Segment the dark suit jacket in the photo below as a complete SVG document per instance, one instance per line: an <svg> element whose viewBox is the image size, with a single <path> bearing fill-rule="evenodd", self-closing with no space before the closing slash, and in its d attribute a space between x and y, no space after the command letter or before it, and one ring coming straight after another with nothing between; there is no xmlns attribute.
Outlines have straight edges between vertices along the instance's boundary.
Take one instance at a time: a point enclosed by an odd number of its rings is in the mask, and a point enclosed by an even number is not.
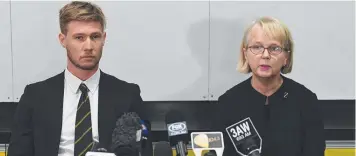
<svg viewBox="0 0 356 156"><path fill-rule="evenodd" d="M12 128L12 132L8 152L8 156L54 156L58 155L62 124L62 116L64 85L64 72L61 73L44 81L43 81L32 84L26 86L17 108L14 119L14 124ZM143 120L145 119L144 115L139 108L143 102L140 94L140 90L138 85L125 82L105 73L100 70L101 74L99 83L98 106L98 125L100 144L104 147L110 148L112 132L115 127L116 120L125 112L137 112ZM153 151L151 149L147 151Z"/></svg>

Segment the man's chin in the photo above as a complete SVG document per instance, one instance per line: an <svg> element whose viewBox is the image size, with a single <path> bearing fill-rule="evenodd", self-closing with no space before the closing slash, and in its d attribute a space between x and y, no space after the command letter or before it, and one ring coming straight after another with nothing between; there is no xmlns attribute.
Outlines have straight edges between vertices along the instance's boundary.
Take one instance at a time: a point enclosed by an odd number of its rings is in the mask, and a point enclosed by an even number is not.
<svg viewBox="0 0 356 156"><path fill-rule="evenodd" d="M96 69L97 65L92 64L90 65L78 65L77 67L81 69L82 70L88 70L88 71Z"/></svg>

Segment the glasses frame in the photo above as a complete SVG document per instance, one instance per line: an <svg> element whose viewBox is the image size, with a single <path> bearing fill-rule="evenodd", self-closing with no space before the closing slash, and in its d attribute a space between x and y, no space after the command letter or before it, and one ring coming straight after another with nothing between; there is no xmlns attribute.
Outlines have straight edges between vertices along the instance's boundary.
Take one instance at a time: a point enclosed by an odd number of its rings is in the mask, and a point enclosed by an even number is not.
<svg viewBox="0 0 356 156"><path fill-rule="evenodd" d="M268 55L272 55L275 56L281 54L283 52L289 52L287 53L291 52L286 48L278 46L276 47L280 47L282 50L278 53L271 53L270 49L272 46L267 47L267 48L263 46L259 46L264 48L262 52L258 53L254 53L252 50L252 47L254 46L249 46L247 47L250 51L250 52L256 55L263 54L266 49L268 50L266 51L270 54Z"/></svg>

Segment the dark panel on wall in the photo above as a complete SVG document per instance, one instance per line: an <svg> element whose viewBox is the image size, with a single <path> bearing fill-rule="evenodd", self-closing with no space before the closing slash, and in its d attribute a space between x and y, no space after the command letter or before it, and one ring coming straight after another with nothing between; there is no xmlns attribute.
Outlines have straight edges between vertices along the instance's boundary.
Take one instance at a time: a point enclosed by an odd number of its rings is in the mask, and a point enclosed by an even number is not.
<svg viewBox="0 0 356 156"><path fill-rule="evenodd" d="M0 103L0 129L6 129L10 128L14 114L16 109L17 103Z"/></svg>
<svg viewBox="0 0 356 156"><path fill-rule="evenodd" d="M355 100L319 100L322 104L325 126L323 126L327 129L354 129L355 127Z"/></svg>

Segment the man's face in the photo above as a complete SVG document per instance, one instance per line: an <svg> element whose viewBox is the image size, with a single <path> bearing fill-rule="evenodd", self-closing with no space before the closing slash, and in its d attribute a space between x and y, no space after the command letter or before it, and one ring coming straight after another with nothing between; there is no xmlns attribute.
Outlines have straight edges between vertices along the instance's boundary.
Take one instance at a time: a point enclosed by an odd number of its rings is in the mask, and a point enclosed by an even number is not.
<svg viewBox="0 0 356 156"><path fill-rule="evenodd" d="M73 66L82 70L92 70L97 68L102 55L103 46L105 42L106 34L103 30L102 26L100 22L94 21L70 21L67 26L67 34L59 34L59 39L63 47L65 47L67 51L68 65L73 65Z"/></svg>

